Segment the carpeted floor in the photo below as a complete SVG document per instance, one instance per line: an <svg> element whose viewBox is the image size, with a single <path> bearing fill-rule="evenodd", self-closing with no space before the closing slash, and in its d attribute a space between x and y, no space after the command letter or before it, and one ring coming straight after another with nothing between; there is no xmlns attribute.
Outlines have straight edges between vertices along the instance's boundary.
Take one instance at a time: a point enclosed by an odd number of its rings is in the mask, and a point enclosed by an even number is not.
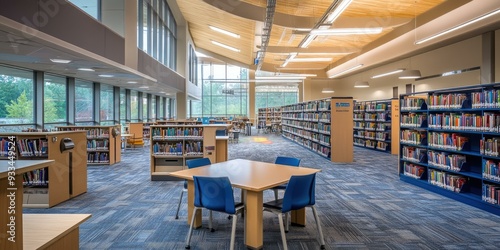
<svg viewBox="0 0 500 250"><path fill-rule="evenodd" d="M229 159L239 158L271 162L279 155L292 156L302 158L301 165L323 170L317 175L316 192L316 204L322 224L327 249L500 249L500 217L400 181L397 175L397 156L355 147L355 162L350 164L336 164L302 147L279 136L267 134L258 134L254 131L253 136L240 136L240 142L229 145ZM88 192L82 195L49 209L25 209L24 213L90 213L93 217L80 226L80 249L184 249L184 241L189 228L186 222L186 202L181 208L180 219L174 220L175 212L183 182L150 181L149 162L149 149L128 150L122 154L122 162L111 166L88 166ZM215 232L211 233L206 229L208 216L203 216L204 229L194 230L191 249L229 249L231 222L222 214L215 214L214 221ZM307 227L291 227L287 237L289 249L320 249L312 212L307 209ZM270 213L264 213L264 249L282 249L277 217ZM243 241L243 220L239 219L236 238L236 249L245 249ZM264 193L264 200L273 200L273 192Z"/></svg>

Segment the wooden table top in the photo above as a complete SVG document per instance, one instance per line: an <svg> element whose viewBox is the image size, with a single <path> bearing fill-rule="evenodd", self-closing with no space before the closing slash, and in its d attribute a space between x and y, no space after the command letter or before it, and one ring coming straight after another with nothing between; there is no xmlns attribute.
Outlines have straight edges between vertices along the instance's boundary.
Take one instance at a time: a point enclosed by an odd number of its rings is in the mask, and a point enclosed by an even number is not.
<svg viewBox="0 0 500 250"><path fill-rule="evenodd" d="M53 164L55 160L14 160L13 163L14 163L15 171L16 175L18 175L37 169L43 168ZM0 160L0 178L5 178L8 176L9 168L10 166L11 168L10 161L8 160Z"/></svg>
<svg viewBox="0 0 500 250"><path fill-rule="evenodd" d="M292 175L307 175L321 171L317 169L302 167L295 167L271 163L239 159L235 159L226 162L216 163L207 166L173 172L169 173L169 175L189 180L193 180L193 176L205 176L218 177L227 176L230 180L233 186L241 189L253 191L262 191L283 184L287 183Z"/></svg>

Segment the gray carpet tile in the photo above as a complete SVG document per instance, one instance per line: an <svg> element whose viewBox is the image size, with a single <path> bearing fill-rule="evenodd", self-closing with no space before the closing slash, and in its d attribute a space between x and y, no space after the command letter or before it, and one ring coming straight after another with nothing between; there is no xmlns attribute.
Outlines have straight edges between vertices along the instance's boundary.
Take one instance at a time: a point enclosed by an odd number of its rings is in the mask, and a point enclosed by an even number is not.
<svg viewBox="0 0 500 250"><path fill-rule="evenodd" d="M322 224L327 249L498 249L500 245L500 217L398 180L397 171L397 156L366 149L354 147L355 161L351 163L334 163L278 135L258 133L255 129L252 136L240 136L239 143L229 144L229 159L239 158L271 162L279 155L298 157L302 159L301 165L323 170L317 175L316 192L316 204ZM176 208L182 187L182 182L150 181L148 148L128 150L123 154L121 163L110 166L88 166L88 192L49 209L24 209L24 213L90 213L93 217L80 226L80 249L183 249L186 235L188 231L186 204L184 199L178 221L174 219ZM231 222L224 214L214 214L214 233L208 230L208 213L204 211L202 229L194 230L191 249L229 249ZM307 227L291 227L287 237L289 249L320 249L312 211L308 209L306 215ZM277 216L266 212L264 216L264 249L282 249ZM243 219L239 217L236 238L236 249L245 249L243 241ZM273 200L273 192L265 191L264 200ZM235 191L235 197L239 200L239 192Z"/></svg>

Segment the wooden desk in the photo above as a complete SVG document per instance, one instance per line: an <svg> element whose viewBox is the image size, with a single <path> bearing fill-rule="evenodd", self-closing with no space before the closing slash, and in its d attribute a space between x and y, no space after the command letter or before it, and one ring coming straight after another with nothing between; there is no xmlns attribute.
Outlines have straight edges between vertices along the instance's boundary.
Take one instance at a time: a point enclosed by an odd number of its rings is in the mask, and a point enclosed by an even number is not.
<svg viewBox="0 0 500 250"><path fill-rule="evenodd" d="M54 164L54 160L14 160L15 171L14 187L9 182L9 161L5 160L0 160L0 203L2 206L0 209L0 223L1 227L0 236L0 249L78 249L79 245L79 233L78 226L92 215L86 214L27 214L23 215L22 207L23 203L23 174L30 171L42 168L49 167ZM7 239L12 236L6 233L11 229L7 225L11 222L10 217L14 216L15 228L15 243ZM9 206L15 205L15 214L11 212Z"/></svg>
<svg viewBox="0 0 500 250"><path fill-rule="evenodd" d="M122 144L123 144L125 145L121 148L124 150L128 149L127 148L127 144L128 144L127 142L128 138L134 136L134 134L121 134L121 138Z"/></svg>
<svg viewBox="0 0 500 250"><path fill-rule="evenodd" d="M263 191L276 186L287 183L292 175L305 175L315 173L321 171L318 169L300 167L293 167L277 164L238 159L228 161L214 164L207 166L173 172L169 175L188 180L188 215L187 222L190 223L194 206L194 187L193 176L209 176L216 177L227 176L230 180L233 186L241 189L245 191L245 244L250 248L255 249L259 249L263 247ZM305 208L292 213L292 222L301 225L305 225ZM201 213L198 213L195 219L194 227L201 227Z"/></svg>

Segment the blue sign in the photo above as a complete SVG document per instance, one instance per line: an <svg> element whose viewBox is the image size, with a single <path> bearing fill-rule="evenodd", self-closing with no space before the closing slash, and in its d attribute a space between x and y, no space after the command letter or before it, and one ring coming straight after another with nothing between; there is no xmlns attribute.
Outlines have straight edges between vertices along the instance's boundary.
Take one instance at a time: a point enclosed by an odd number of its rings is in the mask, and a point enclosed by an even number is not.
<svg viewBox="0 0 500 250"><path fill-rule="evenodd" d="M335 102L335 107L338 108L346 108L350 107L350 103L348 102L337 102L336 104Z"/></svg>

